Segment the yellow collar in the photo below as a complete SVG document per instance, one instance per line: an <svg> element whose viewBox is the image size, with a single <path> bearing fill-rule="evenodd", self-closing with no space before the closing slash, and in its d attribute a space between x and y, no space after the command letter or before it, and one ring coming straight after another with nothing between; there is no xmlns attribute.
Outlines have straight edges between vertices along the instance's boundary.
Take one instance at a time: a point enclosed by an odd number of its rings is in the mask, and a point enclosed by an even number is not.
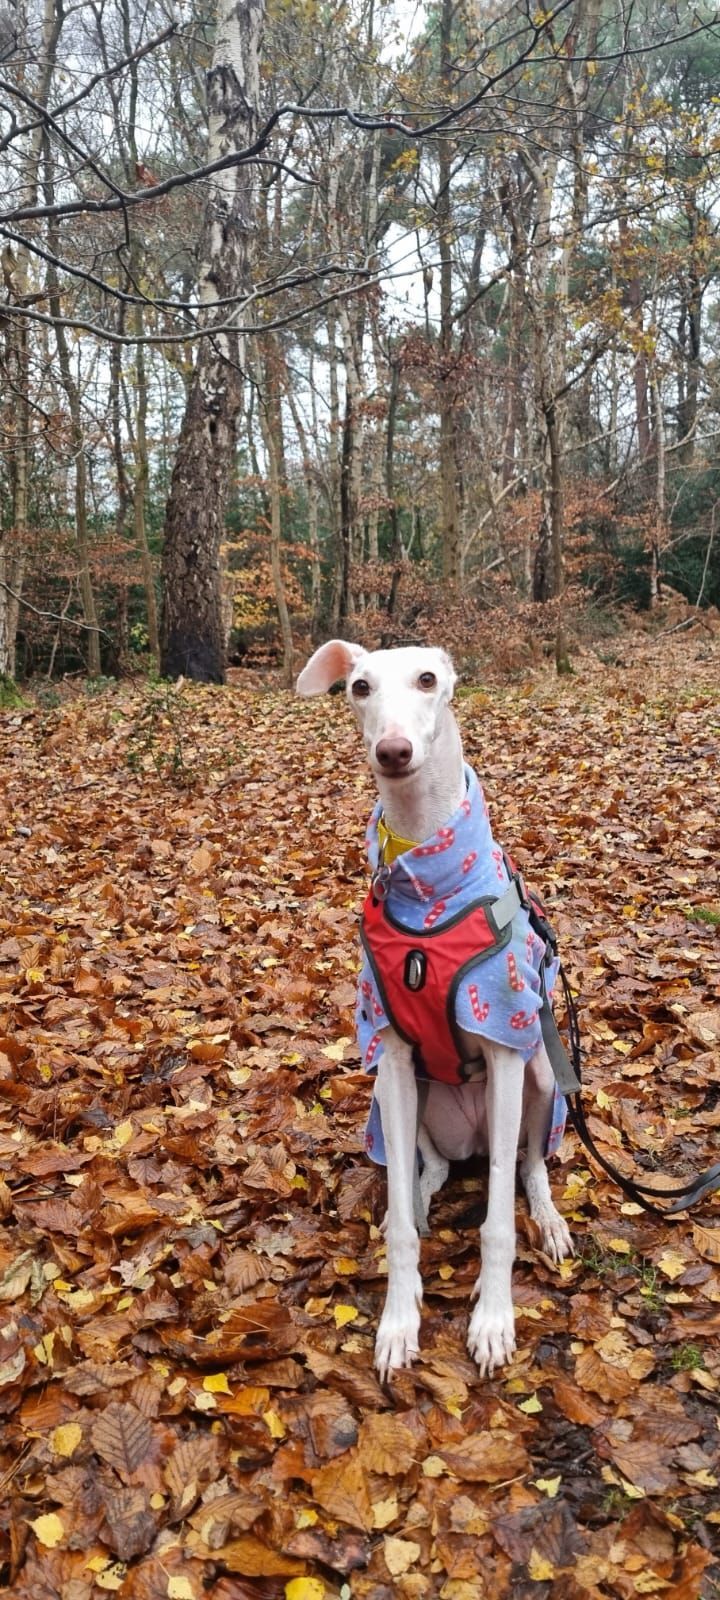
<svg viewBox="0 0 720 1600"><path fill-rule="evenodd" d="M382 814L378 821L378 839L380 850L380 860L383 865L390 866L398 857L415 848L417 841L405 839L396 833L386 822Z"/></svg>

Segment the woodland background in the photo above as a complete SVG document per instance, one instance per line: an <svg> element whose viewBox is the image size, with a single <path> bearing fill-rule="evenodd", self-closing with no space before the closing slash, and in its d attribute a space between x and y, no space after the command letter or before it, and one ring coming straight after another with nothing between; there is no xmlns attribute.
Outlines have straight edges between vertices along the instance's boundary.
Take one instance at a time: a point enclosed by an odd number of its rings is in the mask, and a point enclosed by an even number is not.
<svg viewBox="0 0 720 1600"><path fill-rule="evenodd" d="M293 648L334 630L388 642L438 630L472 666L479 630L513 654L539 638L565 663L566 638L613 631L617 606L652 607L664 582L701 608L720 602L720 543L717 539L719 31L709 5L564 0L552 10L458 0L423 7L369 0L331 6L312 0L217 0L216 5L126 0L24 0L0 13L1 314L0 321L0 671L8 677L115 674L151 658L165 674L222 679L226 660L292 667Z"/></svg>

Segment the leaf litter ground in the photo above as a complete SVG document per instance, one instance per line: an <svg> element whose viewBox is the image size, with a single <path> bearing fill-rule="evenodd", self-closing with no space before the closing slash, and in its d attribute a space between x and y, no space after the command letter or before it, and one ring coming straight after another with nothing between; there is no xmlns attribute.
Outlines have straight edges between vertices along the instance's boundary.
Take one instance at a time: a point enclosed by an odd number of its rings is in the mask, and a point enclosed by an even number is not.
<svg viewBox="0 0 720 1600"><path fill-rule="evenodd" d="M361 1153L370 1084L360 1071L352 1024L358 910L367 876L361 846L373 790L343 698L308 701L235 687L123 687L3 714L0 754L0 1064L1 1556L6 1589L21 1600L96 1600L103 1589L138 1600L355 1597L551 1597L663 1595L668 1600L708 1600L720 1592L712 1551L720 1529L720 1204L715 1197L672 1226L638 1213L594 1167L569 1132L550 1178L574 1232L579 1256L558 1270L541 1253L521 1199L518 1203L517 1358L491 1382L480 1382L463 1346L478 1253L476 1227L461 1220L485 1189L480 1168L457 1168L433 1207L433 1237L422 1247L426 1295L420 1360L382 1389L372 1371L373 1338L384 1294L383 1183ZM585 656L571 681L539 673L521 685L463 689L458 704L468 756L484 780L497 830L551 906L579 1005L586 1051L586 1108L596 1140L624 1170L677 1177L717 1159L719 1118L718 647L679 638L622 644L614 666Z"/></svg>

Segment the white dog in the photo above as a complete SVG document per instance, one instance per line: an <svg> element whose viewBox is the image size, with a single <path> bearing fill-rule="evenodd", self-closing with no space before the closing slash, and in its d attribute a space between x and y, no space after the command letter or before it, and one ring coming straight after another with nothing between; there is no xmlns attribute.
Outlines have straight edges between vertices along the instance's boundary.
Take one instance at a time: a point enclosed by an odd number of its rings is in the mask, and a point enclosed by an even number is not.
<svg viewBox="0 0 720 1600"><path fill-rule="evenodd" d="M305 696L322 692L343 677L381 797L370 821L368 845L375 876L363 919L364 964L359 986L358 1029L366 1067L378 1071L368 1141L371 1154L387 1162L388 1291L376 1341L376 1364L381 1376L410 1362L418 1350L422 1289L419 1271L417 1148L424 1162L419 1186L425 1205L447 1175L449 1160L480 1152L489 1156L488 1212L481 1229L481 1268L467 1346L484 1375L511 1358L515 1345L511 1281L515 1247L515 1171L519 1144L526 1148L520 1171L531 1214L541 1231L543 1248L557 1262L573 1251L570 1235L551 1198L544 1156L562 1136L564 1106L542 1038L543 969L552 976L551 954L531 922L523 887L493 838L480 785L463 760L459 730L450 707L456 677L449 657L441 649L413 647L369 652L354 644L334 639L317 650L299 676L297 690Z"/></svg>

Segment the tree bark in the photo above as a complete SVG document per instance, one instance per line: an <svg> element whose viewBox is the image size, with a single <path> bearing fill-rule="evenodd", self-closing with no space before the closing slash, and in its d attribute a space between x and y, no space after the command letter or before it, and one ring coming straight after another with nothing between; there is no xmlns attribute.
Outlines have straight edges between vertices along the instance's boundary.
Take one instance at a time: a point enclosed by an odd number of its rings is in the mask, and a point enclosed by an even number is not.
<svg viewBox="0 0 720 1600"><path fill-rule="evenodd" d="M440 350L441 370L439 399L440 415L440 499L443 578L450 582L459 581L461 571L461 553L457 485L457 465L452 306L453 278L451 180L451 153L449 136L443 132L438 139L438 192L436 204L440 266ZM442 0L440 31L440 68L441 92L444 98L450 96L451 35L453 15L453 0Z"/></svg>
<svg viewBox="0 0 720 1600"><path fill-rule="evenodd" d="M163 594L160 663L164 676L184 675L200 681L224 682L225 655L221 600L220 552L227 498L235 455L237 422L242 407L244 339L232 328L201 340L174 465L166 514L162 569ZM218 0L217 32L208 84L209 129L208 161L250 144L257 123L259 98L259 53L264 17L264 0ZM217 301L250 288L250 242L253 223L251 168L241 164L210 179L198 291L210 321ZM219 321L230 321L227 308L219 310ZM246 321L247 311L239 310L239 317Z"/></svg>

